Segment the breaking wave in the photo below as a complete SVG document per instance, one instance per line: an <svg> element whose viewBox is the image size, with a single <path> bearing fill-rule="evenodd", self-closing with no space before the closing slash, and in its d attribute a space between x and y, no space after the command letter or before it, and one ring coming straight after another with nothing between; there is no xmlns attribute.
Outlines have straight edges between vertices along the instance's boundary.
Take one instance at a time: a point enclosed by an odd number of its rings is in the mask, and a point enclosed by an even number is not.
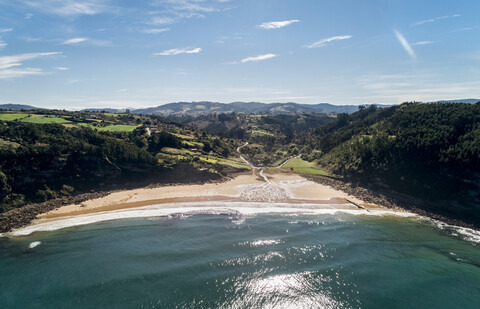
<svg viewBox="0 0 480 309"><path fill-rule="evenodd" d="M344 213L354 215L415 217L416 215L411 213L382 210L346 209L337 208L343 205L331 205L327 204L321 205L308 204L270 203L246 202L210 202L208 203L193 203L153 205L131 209L126 209L88 214L69 217L59 219L41 220L31 225L14 230L6 235L13 236L25 236L40 231L51 231L69 227L84 225L105 221L122 219L156 217L187 218L192 216L205 215L220 215L227 216L232 220L241 222L244 216L254 216L260 214L267 214L271 213L278 214L326 215L334 215L338 213Z"/></svg>

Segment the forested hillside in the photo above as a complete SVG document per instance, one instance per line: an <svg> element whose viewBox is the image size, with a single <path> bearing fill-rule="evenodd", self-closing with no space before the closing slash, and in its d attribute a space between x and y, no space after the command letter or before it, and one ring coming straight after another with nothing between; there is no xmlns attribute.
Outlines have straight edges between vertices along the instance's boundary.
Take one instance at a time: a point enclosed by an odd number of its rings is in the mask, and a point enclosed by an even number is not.
<svg viewBox="0 0 480 309"><path fill-rule="evenodd" d="M336 121L301 136L302 143L308 144L314 149L319 150L313 158L322 166L334 173L350 179L359 179L400 192L427 199L434 202L460 200L464 202L480 200L479 182L480 178L480 104L444 103L428 104L406 103L399 106L381 109L373 107L362 108L356 113L349 115L345 114L339 115ZM478 208L470 204L468 211L478 219Z"/></svg>
<svg viewBox="0 0 480 309"><path fill-rule="evenodd" d="M101 130L90 126L75 126L71 123L66 124L30 123L16 120L4 122L0 121L0 212L32 202L40 202L74 193L132 185L148 184L148 179L153 183L204 180L217 178L225 170L239 170L247 167L227 159L230 154L234 154L236 145L233 141L210 136L172 125L170 129L161 124L154 127L145 125L154 119L143 119L142 125L129 132ZM3 113L3 117L16 115ZM175 173L168 172L175 169Z"/></svg>
<svg viewBox="0 0 480 309"><path fill-rule="evenodd" d="M480 180L480 104L444 103L423 104L406 103L389 108L361 107L356 113L335 115L321 114L293 114L261 115L228 113L220 114L170 116L169 119L125 113L77 112L43 110L16 112L0 112L0 212L32 202L39 202L76 193L130 184L145 185L149 178L152 183L184 181L213 178L250 168L239 158L236 148L248 141L248 146L242 148L242 155L257 166L277 166L289 159L301 154L302 159L297 159L284 166L283 170L313 175L327 175L371 186L380 190L404 194L436 204L434 211L449 217L465 218L479 222Z"/></svg>

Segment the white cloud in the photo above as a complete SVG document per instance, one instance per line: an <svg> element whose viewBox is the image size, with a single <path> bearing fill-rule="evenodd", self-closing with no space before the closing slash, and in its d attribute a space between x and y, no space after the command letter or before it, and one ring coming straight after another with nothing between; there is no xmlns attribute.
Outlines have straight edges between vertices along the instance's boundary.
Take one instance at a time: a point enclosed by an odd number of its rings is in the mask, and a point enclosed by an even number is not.
<svg viewBox="0 0 480 309"><path fill-rule="evenodd" d="M13 28L2 28L1 30L0 28L0 33L4 33L13 31Z"/></svg>
<svg viewBox="0 0 480 309"><path fill-rule="evenodd" d="M343 40L352 38L352 36L350 35L345 35L341 36L336 36L325 39L314 43L306 47L311 48L315 48L322 47L333 41L339 40Z"/></svg>
<svg viewBox="0 0 480 309"><path fill-rule="evenodd" d="M266 22L259 25L256 27L268 30L281 28L289 25L293 23L301 22L298 20L289 20L287 21L270 22Z"/></svg>
<svg viewBox="0 0 480 309"><path fill-rule="evenodd" d="M61 71L65 71L71 69L67 67L57 67L54 69Z"/></svg>
<svg viewBox="0 0 480 309"><path fill-rule="evenodd" d="M212 3L208 6L199 4L209 2L202 0L156 0L152 2L152 6L158 6L162 7L167 8L173 11L181 11L198 12L207 13L212 12L220 10L214 6L214 3Z"/></svg>
<svg viewBox="0 0 480 309"><path fill-rule="evenodd" d="M73 39L69 39L63 42L62 44L70 45L71 44L76 44L87 41L89 39L87 38L71 38Z"/></svg>
<svg viewBox="0 0 480 309"><path fill-rule="evenodd" d="M67 17L70 16L91 15L95 15L101 13L109 11L109 7L106 5L104 0L81 0L83 1L75 0L45 0L41 1L23 1L29 6L37 9L46 13L58 15Z"/></svg>
<svg viewBox="0 0 480 309"><path fill-rule="evenodd" d="M413 43L412 46L417 46L424 45L433 44L433 42L431 41L418 41L420 42Z"/></svg>
<svg viewBox="0 0 480 309"><path fill-rule="evenodd" d="M394 30L394 32L398 40L407 53L409 54L412 59L416 59L416 55L413 49L409 43L401 33L396 30Z"/></svg>
<svg viewBox="0 0 480 309"><path fill-rule="evenodd" d="M8 44L3 41L4 40L0 39L0 49L1 49L5 48Z"/></svg>
<svg viewBox="0 0 480 309"><path fill-rule="evenodd" d="M0 79L7 79L11 78L20 77L31 75L41 75L48 74L42 70L38 68L25 68L23 69L12 69L0 70Z"/></svg>
<svg viewBox="0 0 480 309"><path fill-rule="evenodd" d="M37 75L48 74L41 69L37 68L20 68L23 64L22 62L42 57L49 56L58 55L62 52L48 52L46 53L35 53L21 54L10 56L4 56L0 57L0 79L4 79L29 75Z"/></svg>
<svg viewBox="0 0 480 309"><path fill-rule="evenodd" d="M475 27L471 27L459 28L449 31L449 33L453 33L461 31L468 31L478 29L480 28L479 26L473 26Z"/></svg>
<svg viewBox="0 0 480 309"><path fill-rule="evenodd" d="M381 74L377 75L373 74L364 76L359 79L359 83L367 92L364 98L371 102L372 100L381 103L400 103L408 101L419 101L428 102L455 98L476 97L480 97L480 80L474 81L459 81L455 83L445 82L439 82L438 76L429 74Z"/></svg>
<svg viewBox="0 0 480 309"><path fill-rule="evenodd" d="M227 4L228 0L153 0L150 4L151 6L160 8L159 12L151 12L152 16L147 22L147 24L160 25L172 24L180 21L184 19L197 18L206 18L206 15L211 13L224 11L228 9Z"/></svg>
<svg viewBox="0 0 480 309"><path fill-rule="evenodd" d="M4 56L0 57L0 69L4 69L16 66L18 66L22 65L21 61L31 60L37 58L47 56L63 54L60 52L48 52L46 53L33 53L21 54L10 56Z"/></svg>
<svg viewBox="0 0 480 309"><path fill-rule="evenodd" d="M171 29L169 28L151 28L149 29L144 29L140 30L141 32L149 34L157 34L168 31Z"/></svg>
<svg viewBox="0 0 480 309"><path fill-rule="evenodd" d="M265 60L273 58L278 57L278 55L269 53L271 54L257 55L259 56L249 57L245 58L240 61L243 63L252 62L256 62Z"/></svg>
<svg viewBox="0 0 480 309"><path fill-rule="evenodd" d="M154 16L149 22L149 24L156 25L164 25L171 24L176 22L176 20L170 17L166 17Z"/></svg>
<svg viewBox="0 0 480 309"><path fill-rule="evenodd" d="M423 25L428 23L432 23L437 21L440 20L459 17L462 15L458 14L453 14L455 15L446 16L442 16L433 18L420 21L413 23L410 25L411 27Z"/></svg>
<svg viewBox="0 0 480 309"><path fill-rule="evenodd" d="M174 49L166 50L162 52L158 53L153 53L153 55L158 56L166 56L182 54L193 54L201 52L202 49L201 48L197 48L191 49L186 48L182 49Z"/></svg>

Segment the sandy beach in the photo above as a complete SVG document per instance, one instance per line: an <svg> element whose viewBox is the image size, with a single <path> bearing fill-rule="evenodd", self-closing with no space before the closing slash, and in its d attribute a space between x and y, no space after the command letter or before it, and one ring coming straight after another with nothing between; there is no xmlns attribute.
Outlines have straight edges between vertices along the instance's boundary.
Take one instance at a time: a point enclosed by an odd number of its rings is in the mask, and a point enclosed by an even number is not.
<svg viewBox="0 0 480 309"><path fill-rule="evenodd" d="M80 204L67 205L43 214L39 215L40 220L75 216L110 211L142 207L151 205L216 201L245 202L307 204L323 204L336 205L340 208L358 209L358 206L369 208L383 208L376 205L368 204L354 197L325 185L319 184L308 180L298 175L278 173L268 176L270 183L266 183L263 179L252 173L247 175L239 175L226 182L200 185L187 185L152 188L145 188L115 192L104 197L87 201Z"/></svg>
<svg viewBox="0 0 480 309"><path fill-rule="evenodd" d="M235 217L271 213L316 214L334 214L338 212L348 213L356 215L368 215L381 216L385 215L408 216L415 215L410 213L388 209L380 205L368 203L344 192L323 184L316 183L296 174L279 173L269 174L257 171L251 173L238 175L227 181L219 183L211 183L196 185L184 185L143 188L113 192L103 197L87 200L78 204L65 205L39 215L28 225L14 229L5 235L24 236L40 231L51 231L63 228L119 219L171 216L187 217L191 215L206 214L226 215Z"/></svg>

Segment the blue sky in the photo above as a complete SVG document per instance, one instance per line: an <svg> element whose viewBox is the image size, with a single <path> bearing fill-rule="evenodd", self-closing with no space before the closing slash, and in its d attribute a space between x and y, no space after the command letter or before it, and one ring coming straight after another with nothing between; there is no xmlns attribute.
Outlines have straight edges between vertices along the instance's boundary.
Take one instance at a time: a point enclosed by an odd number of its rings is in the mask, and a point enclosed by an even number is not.
<svg viewBox="0 0 480 309"><path fill-rule="evenodd" d="M480 98L480 1L414 0L142 0L137 1L117 0L0 0L0 103L30 104L35 106L74 109L90 107L145 107L180 101L215 101L222 102L245 101L314 103L328 102L339 105L373 103L394 104L412 100L423 101L470 98Z"/></svg>

